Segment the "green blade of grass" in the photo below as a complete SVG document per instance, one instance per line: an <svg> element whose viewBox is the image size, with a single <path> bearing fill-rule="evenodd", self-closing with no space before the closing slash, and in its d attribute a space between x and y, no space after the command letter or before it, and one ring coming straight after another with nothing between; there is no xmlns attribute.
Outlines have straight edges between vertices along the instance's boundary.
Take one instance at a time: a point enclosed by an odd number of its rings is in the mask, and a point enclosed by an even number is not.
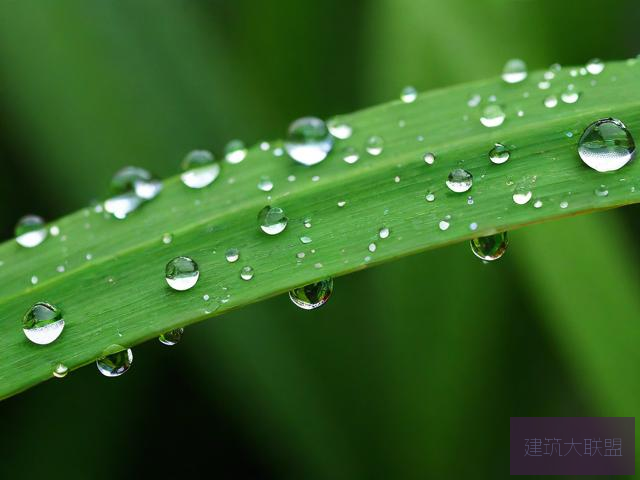
<svg viewBox="0 0 640 480"><path fill-rule="evenodd" d="M640 169L635 162L616 173L600 174L585 167L576 154L576 145L582 129L597 118L613 116L624 121L632 133L640 131L637 87L640 67L625 63L610 63L601 75L571 77L566 69L557 76L550 91L538 91L536 84L543 74L534 72L523 84L507 85L497 79L426 93L409 105L398 101L341 117L355 129L352 138L337 143L332 154L321 164L309 169L255 147L240 165L224 165L221 177L211 187L198 191L189 190L176 178L168 179L161 195L124 221L115 221L91 210L80 211L56 222L62 233L32 250L22 249L13 241L0 246L3 280L0 290L0 346L6 357L0 369L0 396L5 397L50 377L54 363L63 362L73 369L95 360L110 343L131 346L178 326L183 326L324 277L340 275L423 250L555 218L638 202L640 193L635 187ZM67 328L55 343L45 347L29 344L21 331L20 319L32 303L43 300L58 305L64 312ZM189 255L200 264L201 279L189 292L170 291L164 280L164 264L176 255ZM490 130L479 123L481 108L470 108L466 102L473 93L486 99L494 94L508 116L503 125ZM257 229L256 213L267 204L281 206L290 218L284 233L270 238ZM474 186L468 194L451 193L444 184L448 172L461 165L474 175ZM582 95L576 104L545 108L542 99L550 93L558 93L572 82ZM491 165L486 154L496 141L512 146L512 158L504 165ZM512 199L513 187L524 179L532 183L533 198L527 205L516 205ZM382 155L368 156L363 146L370 135L380 135L386 143ZM354 166L342 162L340 152L346 146L358 147L362 157ZM265 174L276 184L268 195L255 186ZM232 247L241 249L238 263L226 263L223 252ZM256 276L249 282L239 279L240 268L252 265ZM437 157L435 165L425 165L421 156L431 150ZM604 182L610 191L607 197L594 195L594 190ZM381 241L376 235L382 226L390 228L391 236ZM161 240L163 233L173 233L173 242L165 245ZM450 227L444 232L437 225L448 215ZM435 202L425 202L427 190L436 194ZM312 244L301 244L299 236L311 236ZM312 229L302 226L305 218L311 218ZM537 198L543 202L542 209L532 206ZM367 248L374 241L378 244L374 253ZM39 277L36 286L29 283L32 276ZM58 265L65 265L65 273L55 271ZM475 198L470 206L467 196Z"/></svg>

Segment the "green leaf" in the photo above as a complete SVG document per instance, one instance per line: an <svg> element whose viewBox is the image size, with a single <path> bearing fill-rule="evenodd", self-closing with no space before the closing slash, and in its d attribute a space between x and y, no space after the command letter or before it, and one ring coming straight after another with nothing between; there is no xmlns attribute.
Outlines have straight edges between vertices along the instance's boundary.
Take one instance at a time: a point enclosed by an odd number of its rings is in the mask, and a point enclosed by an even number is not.
<svg viewBox="0 0 640 480"><path fill-rule="evenodd" d="M0 290L0 346L6 357L0 368L0 396L5 397L50 377L54 365L61 361L73 369L93 361L111 344L131 346L176 327L189 324L328 276L336 276L423 250L555 218L637 202L640 194L635 187L639 168L635 162L617 172L602 174L587 168L577 156L576 145L583 128L598 118L613 116L625 122L632 133L640 131L639 100L635 94L640 69L631 62L608 64L603 74L572 77L566 68L553 80L551 90L538 90L542 72L533 72L524 83L509 86L498 79L424 93L411 105L398 101L340 117L355 130L351 139L337 142L332 154L322 163L308 169L272 152L254 148L240 165L224 164L222 176L210 187L197 191L186 188L176 177L167 180L161 195L121 222L88 208L55 222L62 232L35 249L23 249L12 241L0 246L3 280ZM67 326L61 337L48 347L30 344L21 331L21 317L35 301L46 301L62 308ZM197 286L186 292L172 291L164 281L164 265L179 254L192 257L200 266L201 275ZM267 203L284 208L290 223L282 234L271 237L258 230L256 215ZM474 175L474 186L467 194L449 192L444 182L449 171L461 165ZM490 129L479 123L482 107L493 94L508 116L502 126ZM546 109L542 99L549 94L558 94L571 82L581 94L579 102ZM491 165L486 154L496 141L511 146L511 159L504 165ZM534 197L527 205L516 205L511 198L515 187L522 181L529 183ZM386 144L381 155L373 157L365 152L365 142L370 135L380 135ZM350 166L341 160L341 149L351 145L360 150L360 161ZM268 195L256 188L259 179L266 175L276 184ZM225 261L224 252L232 247L240 249L240 260L234 264ZM240 268L252 265L256 274L251 281L240 280ZM421 156L429 150L437 154L434 165L426 165ZM485 101L478 107L468 107L467 100L476 93ZM389 238L379 240L377 231L384 226L391 230ZM593 191L605 183L609 196L596 196ZM450 228L443 232L437 225L449 215ZM165 232L174 235L170 245L160 241ZM424 201L427 191L435 193L435 202ZM312 237L312 244L301 244L300 236ZM302 225L308 217L312 223L310 230ZM535 199L543 202L542 208L533 208ZM39 279L35 287L29 282L33 275ZM55 270L60 264L66 268L63 274ZM377 243L375 253L369 250L370 243Z"/></svg>

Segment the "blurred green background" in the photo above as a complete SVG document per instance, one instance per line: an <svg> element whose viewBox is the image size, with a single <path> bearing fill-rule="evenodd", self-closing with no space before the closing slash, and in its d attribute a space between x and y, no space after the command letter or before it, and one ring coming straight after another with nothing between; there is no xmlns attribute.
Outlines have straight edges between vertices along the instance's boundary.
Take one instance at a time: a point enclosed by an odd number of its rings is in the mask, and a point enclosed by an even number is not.
<svg viewBox="0 0 640 480"><path fill-rule="evenodd" d="M338 279L331 303L316 312L300 311L282 296L188 328L181 344L171 349L154 342L135 348L135 366L119 380L103 378L90 366L61 381L50 381L0 404L0 478L130 478L145 474L231 478L325 479L420 478L497 478L508 475L509 416L637 416L640 381L637 376L639 327L638 209L628 208L512 232L510 252L496 265L482 265L460 244ZM20 215L34 212L51 219L75 210L104 195L112 172L128 163L143 166L162 176L174 175L186 150L205 147L219 153L228 140L239 137L249 144L283 135L290 120L303 115L331 116L395 98L408 83L424 90L497 75L507 58L522 57L533 70L553 63L582 64L593 56L609 60L631 57L640 51L637 29L640 7L632 0L561 2L554 0L327 0L312 2L288 0L132 0L125 2L89 0L0 0L0 227L6 240Z"/></svg>

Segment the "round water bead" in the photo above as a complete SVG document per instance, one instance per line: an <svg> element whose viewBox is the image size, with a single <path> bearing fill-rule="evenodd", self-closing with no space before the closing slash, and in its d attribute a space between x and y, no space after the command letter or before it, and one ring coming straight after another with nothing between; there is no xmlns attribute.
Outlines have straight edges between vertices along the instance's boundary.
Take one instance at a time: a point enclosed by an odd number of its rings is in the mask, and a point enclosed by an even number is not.
<svg viewBox="0 0 640 480"><path fill-rule="evenodd" d="M247 281L251 280L252 279L254 275L254 271L253 267L249 266L244 266L241 270L240 275L241 279Z"/></svg>
<svg viewBox="0 0 640 480"><path fill-rule="evenodd" d="M125 194L133 192L138 197L143 200L150 200L156 197L160 192L162 188L162 182L154 177L150 172L143 168L132 166L126 166L115 173L111 181L110 187L113 194L118 195Z"/></svg>
<svg viewBox="0 0 640 480"><path fill-rule="evenodd" d="M366 142L366 149L367 153L373 156L377 156L381 154L383 150L384 146L384 140L379 136L374 136L369 137Z"/></svg>
<svg viewBox="0 0 640 480"><path fill-rule="evenodd" d="M67 366L66 365L62 363L58 363L54 368L52 373L54 377L59 378L63 378L67 375L69 370Z"/></svg>
<svg viewBox="0 0 640 480"><path fill-rule="evenodd" d="M26 313L23 318L23 331L26 337L32 342L41 345L46 345L51 343L57 339L63 331L65 324L61 310L50 304L43 302L38 302L31 307Z"/></svg>
<svg viewBox="0 0 640 480"><path fill-rule="evenodd" d="M497 127L503 124L505 119L506 115L501 106L496 104L490 104L485 107L482 114L480 118L480 122L486 127L491 128Z"/></svg>
<svg viewBox="0 0 640 480"><path fill-rule="evenodd" d="M230 263L232 263L236 262L239 258L240 253L238 249L236 248L231 248L229 249L228 249L225 255L226 260Z"/></svg>
<svg viewBox="0 0 640 480"><path fill-rule="evenodd" d="M429 165L433 165L435 162L436 157L434 153L430 152L426 152L423 156L423 159L425 163Z"/></svg>
<svg viewBox="0 0 640 480"><path fill-rule="evenodd" d="M182 291L188 290L194 286L198 280L199 276L199 271L197 263L189 257L181 256L173 259L167 263L165 270L165 279L169 286L175 290Z"/></svg>
<svg viewBox="0 0 640 480"><path fill-rule="evenodd" d="M591 74L594 75L598 75L604 70L605 66L604 62L598 58L594 58L589 61L586 66L586 70Z"/></svg>
<svg viewBox="0 0 640 480"><path fill-rule="evenodd" d="M265 233L271 235L276 235L282 232L287 227L288 219L285 215L284 210L278 207L266 206L258 213L258 223L261 230Z"/></svg>
<svg viewBox="0 0 640 480"><path fill-rule="evenodd" d="M416 99L418 94L416 89L412 86L408 86L403 88L400 98L401 98L402 102L407 103L411 103L415 101Z"/></svg>
<svg viewBox="0 0 640 480"><path fill-rule="evenodd" d="M350 125L339 120L335 118L328 121L327 124L328 129L331 135L338 139L342 140L347 139L351 137L353 131Z"/></svg>
<svg viewBox="0 0 640 480"><path fill-rule="evenodd" d="M44 221L41 217L34 215L28 215L21 218L16 225L15 230L16 242L20 245L27 248L32 248L41 244L46 238L48 233Z"/></svg>
<svg viewBox="0 0 640 480"><path fill-rule="evenodd" d="M228 142L224 149L225 157L225 161L231 164L237 164L243 161L247 154L247 150L243 142L240 140L235 139Z"/></svg>
<svg viewBox="0 0 640 480"><path fill-rule="evenodd" d="M489 158L492 163L497 164L502 164L508 161L510 157L510 152L504 144L496 143L493 148L489 152Z"/></svg>
<svg viewBox="0 0 640 480"><path fill-rule="evenodd" d="M334 140L327 127L324 121L315 117L303 117L293 122L289 127L286 141L284 145L289 156L297 162L307 166L315 165L324 160L333 147Z"/></svg>
<svg viewBox="0 0 640 480"><path fill-rule="evenodd" d="M184 328L177 328L163 334L158 337L158 339L163 345L173 346L180 342L181 339L184 332Z"/></svg>
<svg viewBox="0 0 640 480"><path fill-rule="evenodd" d="M325 304L331 296L333 289L333 278L328 278L317 282L293 289L289 293L289 297L294 304L300 308L307 310L311 310L319 307Z"/></svg>
<svg viewBox="0 0 640 480"><path fill-rule="evenodd" d="M181 166L183 172L181 175L181 180L187 187L197 189L203 188L211 184L219 176L220 170L220 165L216 162L213 154L206 150L193 150L186 155L182 161Z"/></svg>
<svg viewBox="0 0 640 480"><path fill-rule="evenodd" d="M457 168L450 172L446 181L446 184L449 189L454 192L459 193L465 192L471 189L473 181L473 178L471 173L461 168Z"/></svg>
<svg viewBox="0 0 640 480"><path fill-rule="evenodd" d="M502 78L505 82L511 84L518 83L526 79L527 75L527 67L524 61L520 59L509 59L506 63L503 69Z"/></svg>
<svg viewBox="0 0 640 480"><path fill-rule="evenodd" d="M101 374L107 377L117 377L128 371L133 361L133 354L131 349L126 349L119 345L112 345L103 352L103 356L95 361L98 369Z"/></svg>
<svg viewBox="0 0 640 480"><path fill-rule="evenodd" d="M503 232L494 235L476 238L470 241L471 249L475 256L485 261L493 261L501 258L507 249L508 243L507 232Z"/></svg>
<svg viewBox="0 0 640 480"><path fill-rule="evenodd" d="M590 124L583 133L578 144L578 153L584 163L595 170L601 172L608 172L618 170L628 163L635 155L635 142L625 125L619 120L612 118L605 118Z"/></svg>

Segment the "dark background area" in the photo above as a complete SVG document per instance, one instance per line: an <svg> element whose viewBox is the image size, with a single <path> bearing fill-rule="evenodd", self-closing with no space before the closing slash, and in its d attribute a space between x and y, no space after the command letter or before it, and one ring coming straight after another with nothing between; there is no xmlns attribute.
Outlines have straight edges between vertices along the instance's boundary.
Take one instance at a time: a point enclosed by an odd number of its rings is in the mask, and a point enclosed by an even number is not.
<svg viewBox="0 0 640 480"><path fill-rule="evenodd" d="M513 231L510 251L498 264L484 265L471 256L467 245L456 245L338 279L330 304L314 312L299 311L285 298L275 298L188 328L181 343L171 348L152 342L135 348L133 369L118 379L106 379L89 366L0 403L0 478L128 478L151 474L232 478L497 478L508 475L509 416L637 416L640 385L635 369L639 361L637 207ZM205 147L220 155L225 142L239 137L249 144L283 136L290 121L305 114L326 117L396 98L406 84L425 90L497 75L508 58L521 56L533 70L555 63L581 65L594 56L613 61L638 54L640 7L631 0L564 2L552 0L451 0L195 1L0 0L0 233L9 240L18 217L32 212L53 220L104 197L111 174L126 164L140 165L164 177L176 174L185 151Z"/></svg>

